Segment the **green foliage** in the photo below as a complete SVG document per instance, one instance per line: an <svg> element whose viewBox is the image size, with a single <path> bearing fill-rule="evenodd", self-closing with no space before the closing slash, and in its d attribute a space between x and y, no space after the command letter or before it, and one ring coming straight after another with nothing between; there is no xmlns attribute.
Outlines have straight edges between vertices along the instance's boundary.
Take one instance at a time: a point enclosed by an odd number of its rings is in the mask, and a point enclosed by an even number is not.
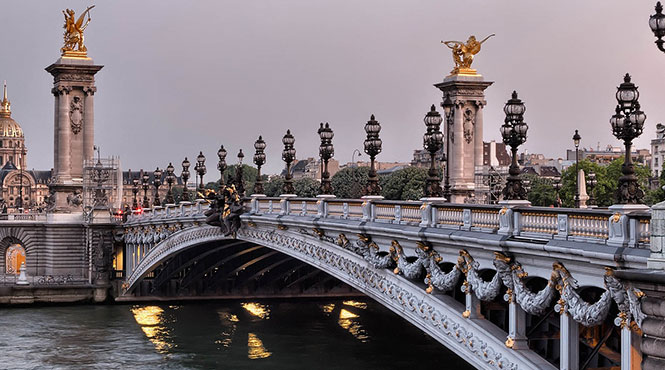
<svg viewBox="0 0 665 370"><path fill-rule="evenodd" d="M294 182L295 193L300 197L312 198L317 196L319 193L320 183L314 179L310 178L300 178Z"/></svg>
<svg viewBox="0 0 665 370"><path fill-rule="evenodd" d="M603 207L609 206L615 203L615 193L618 186L618 181L621 174L621 167L624 162L624 157L612 161L609 165L604 166L585 160L579 161L579 168L584 170L586 177L591 169L596 173L597 184L594 190L594 194L596 201L596 205ZM574 164L562 172L562 184L561 197L564 207L573 207L576 184L576 167ZM642 189L648 189L648 182L651 172L648 167L635 164L635 171ZM587 186L587 193L591 192Z"/></svg>
<svg viewBox="0 0 665 370"><path fill-rule="evenodd" d="M645 191L645 203L651 205L665 201L665 190L663 190L662 186L665 185L665 172L662 172L659 178L659 185L656 189Z"/></svg>
<svg viewBox="0 0 665 370"><path fill-rule="evenodd" d="M280 176L274 176L268 181L264 183L264 193L269 197L276 197L282 194L282 189L284 182L284 178Z"/></svg>
<svg viewBox="0 0 665 370"><path fill-rule="evenodd" d="M427 177L427 170L422 168L414 167L407 167L381 177L380 181L382 188L382 195L389 200L418 200L424 196L424 189Z"/></svg>
<svg viewBox="0 0 665 370"><path fill-rule="evenodd" d="M356 199L362 197L368 180L369 171L369 167L347 167L337 172L331 179L331 183L333 187L335 195L340 198L345 198Z"/></svg>
<svg viewBox="0 0 665 370"><path fill-rule="evenodd" d="M528 200L535 206L540 206L545 207L556 206L556 192L553 186L553 181L536 175L522 175L523 180L529 180L531 189L528 194Z"/></svg>

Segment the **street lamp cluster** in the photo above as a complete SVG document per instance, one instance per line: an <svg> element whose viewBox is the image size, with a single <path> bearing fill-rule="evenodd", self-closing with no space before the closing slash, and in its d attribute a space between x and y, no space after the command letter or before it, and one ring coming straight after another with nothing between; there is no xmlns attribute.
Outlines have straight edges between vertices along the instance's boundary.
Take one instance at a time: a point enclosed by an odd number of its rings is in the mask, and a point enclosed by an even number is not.
<svg viewBox="0 0 665 370"><path fill-rule="evenodd" d="M527 200L527 193L520 178L520 170L517 161L517 155L518 147L526 141L527 135L528 125L524 122L523 117L526 107L518 97L517 91L513 91L511 98L504 107L504 112L506 116L504 123L501 127L500 130L504 143L511 147L512 159L506 185L503 191L504 200Z"/></svg>
<svg viewBox="0 0 665 370"><path fill-rule="evenodd" d="M426 197L443 197L443 189L441 188L438 168L436 166L436 153L443 148L443 134L440 129L440 126L443 120L441 116L436 110L434 105L432 105L430 110L426 115L424 119L427 130L423 137L423 143L424 149L428 151L430 155L430 167L428 171L428 176L426 184L425 193Z"/></svg>

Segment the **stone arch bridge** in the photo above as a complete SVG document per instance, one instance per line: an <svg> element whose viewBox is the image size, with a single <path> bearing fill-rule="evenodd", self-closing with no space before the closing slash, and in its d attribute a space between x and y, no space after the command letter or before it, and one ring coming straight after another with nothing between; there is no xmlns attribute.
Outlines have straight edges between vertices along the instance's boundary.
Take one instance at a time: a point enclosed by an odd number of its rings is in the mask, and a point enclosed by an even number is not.
<svg viewBox="0 0 665 370"><path fill-rule="evenodd" d="M549 369L612 368L632 369L640 363L641 328L646 317L642 310L644 293L619 277L623 272L645 270L649 258L650 216L648 212L613 212L606 210L559 209L512 206L490 206L366 200L279 198L256 197L248 201L248 212L242 216L242 226L234 238L281 252L329 274L389 308L480 369ZM141 281L163 267L166 261L181 253L206 243L227 243L231 238L223 235L220 229L204 224L208 202L201 201L155 208L131 215L122 226L125 246L126 278L123 289L125 295L131 295Z"/></svg>

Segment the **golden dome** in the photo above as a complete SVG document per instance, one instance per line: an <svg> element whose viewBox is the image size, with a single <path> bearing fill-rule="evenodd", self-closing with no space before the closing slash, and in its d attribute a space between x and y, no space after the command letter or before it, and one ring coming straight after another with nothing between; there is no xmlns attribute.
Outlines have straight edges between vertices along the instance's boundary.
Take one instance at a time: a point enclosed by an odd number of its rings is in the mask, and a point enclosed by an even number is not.
<svg viewBox="0 0 665 370"><path fill-rule="evenodd" d="M11 109L10 102L7 97L7 87L5 81L4 86L4 94L3 99L0 103L0 137L7 137L22 138L24 137L23 132L20 126L16 121L11 118Z"/></svg>

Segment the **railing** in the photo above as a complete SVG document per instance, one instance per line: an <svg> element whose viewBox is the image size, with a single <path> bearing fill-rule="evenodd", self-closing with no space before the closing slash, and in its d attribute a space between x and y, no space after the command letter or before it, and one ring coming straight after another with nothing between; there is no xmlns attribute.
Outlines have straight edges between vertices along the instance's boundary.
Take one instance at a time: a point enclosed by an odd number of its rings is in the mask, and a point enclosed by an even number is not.
<svg viewBox="0 0 665 370"><path fill-rule="evenodd" d="M0 221L46 221L47 217L46 213L11 213L7 214L0 214Z"/></svg>
<svg viewBox="0 0 665 370"><path fill-rule="evenodd" d="M650 212L617 213L604 209L580 209L513 206L437 203L414 201L391 201L370 199L310 198L282 197L256 197L245 200L250 214L337 219L396 224L415 225L422 227L467 230L488 233L496 233L526 240L541 239L557 239L647 248L650 241ZM209 207L208 201L198 200L193 202L146 209L143 213L130 215L127 223L149 223L153 220L186 217L200 217ZM611 233L613 228L619 231ZM626 229L628 233L621 232Z"/></svg>

